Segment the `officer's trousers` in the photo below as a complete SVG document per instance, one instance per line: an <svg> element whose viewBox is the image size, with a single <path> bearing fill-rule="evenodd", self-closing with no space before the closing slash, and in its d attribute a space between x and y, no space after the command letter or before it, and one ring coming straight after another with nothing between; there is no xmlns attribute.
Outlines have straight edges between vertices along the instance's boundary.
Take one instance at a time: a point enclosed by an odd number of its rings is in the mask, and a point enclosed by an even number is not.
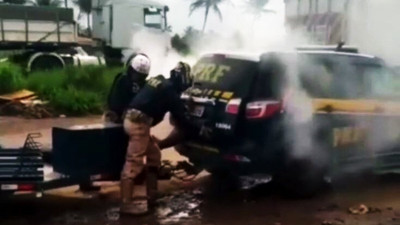
<svg viewBox="0 0 400 225"><path fill-rule="evenodd" d="M151 138L150 131L152 119L143 114L139 111L131 110L126 114L124 121L124 128L129 137L129 142L127 150L125 163L121 175L121 179L135 179L143 170L145 166L150 167L159 167L161 163L161 153L159 148Z"/></svg>

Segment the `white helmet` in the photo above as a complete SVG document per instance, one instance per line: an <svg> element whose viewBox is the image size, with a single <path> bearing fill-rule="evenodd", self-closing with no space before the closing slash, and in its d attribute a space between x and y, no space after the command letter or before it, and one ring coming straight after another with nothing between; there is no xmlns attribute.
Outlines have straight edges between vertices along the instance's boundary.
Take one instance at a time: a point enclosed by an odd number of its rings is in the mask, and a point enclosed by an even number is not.
<svg viewBox="0 0 400 225"><path fill-rule="evenodd" d="M151 64L150 60L146 55L142 54L137 54L137 55L133 57L130 61L129 66L134 70L139 73L146 75L148 75L150 70Z"/></svg>

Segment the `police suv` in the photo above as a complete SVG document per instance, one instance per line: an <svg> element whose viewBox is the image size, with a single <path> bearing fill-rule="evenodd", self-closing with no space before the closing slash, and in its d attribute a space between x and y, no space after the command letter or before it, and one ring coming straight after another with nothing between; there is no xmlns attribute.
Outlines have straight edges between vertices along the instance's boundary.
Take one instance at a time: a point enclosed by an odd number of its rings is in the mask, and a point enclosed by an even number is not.
<svg viewBox="0 0 400 225"><path fill-rule="evenodd" d="M359 54L357 49L340 47L334 48L304 48L291 52L270 52L254 56L239 54L206 54L193 67L194 84L182 97L189 107L191 119L199 124L200 133L175 148L182 154L189 158L194 165L215 174L228 173L236 175L262 173L270 174L282 185L282 189L294 194L307 195L314 193L323 182L324 177L342 172L355 172L368 170L378 172L400 172L400 103L399 76L392 73L381 59L369 55Z"/></svg>

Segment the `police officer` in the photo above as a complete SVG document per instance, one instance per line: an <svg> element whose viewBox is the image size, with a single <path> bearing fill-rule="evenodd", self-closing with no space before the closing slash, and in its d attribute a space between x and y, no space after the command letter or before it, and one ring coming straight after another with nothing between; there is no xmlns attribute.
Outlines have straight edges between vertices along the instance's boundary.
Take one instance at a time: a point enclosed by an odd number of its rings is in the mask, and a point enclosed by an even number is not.
<svg viewBox="0 0 400 225"><path fill-rule="evenodd" d="M147 55L140 53L131 55L127 61L126 66L127 69L125 73L121 73L116 76L108 96L107 106L107 110L104 115L104 120L108 122L122 123L123 119L123 115L128 107L129 103L132 99L139 91L144 85L147 77L149 73L151 64L150 60Z"/></svg>
<svg viewBox="0 0 400 225"><path fill-rule="evenodd" d="M170 79L175 86L179 93L183 92L193 85L193 78L190 73L190 67L187 63L178 64L178 67L171 71L170 75ZM174 128L167 137L161 140L154 136L152 137L156 142L158 146L161 150L167 148L172 147L179 143L185 139L185 132L183 130L176 126L176 119L171 114L170 119L170 124L174 126ZM185 76L181 76L178 74L185 74Z"/></svg>
<svg viewBox="0 0 400 225"><path fill-rule="evenodd" d="M131 214L140 214L148 211L148 204L155 200L155 196L157 193L157 175L158 169L161 163L161 154L158 146L150 135L150 128L156 125L163 120L165 114L169 111L174 118L176 125L184 127L190 130L191 124L187 117L185 107L180 98L180 94L188 85L190 74L190 67L185 63L179 62L176 68L172 70L170 79L166 79L161 75L147 81L147 83L130 103L123 122L125 130L130 138L125 164L121 176L121 189L122 203L121 212ZM144 169L146 164L146 181L147 197L149 201L132 201L133 181Z"/></svg>
<svg viewBox="0 0 400 225"><path fill-rule="evenodd" d="M123 119L123 114L127 108L129 103L134 96L138 93L140 89L145 83L145 81L149 73L151 63L149 58L143 52L138 54L132 54L128 59L125 65L127 69L125 73L120 73L115 77L110 91L108 97L107 105L107 109L103 116L103 120L106 122L122 123ZM89 191L98 191L101 187L95 186L89 181L84 182L80 183L80 190L84 192Z"/></svg>

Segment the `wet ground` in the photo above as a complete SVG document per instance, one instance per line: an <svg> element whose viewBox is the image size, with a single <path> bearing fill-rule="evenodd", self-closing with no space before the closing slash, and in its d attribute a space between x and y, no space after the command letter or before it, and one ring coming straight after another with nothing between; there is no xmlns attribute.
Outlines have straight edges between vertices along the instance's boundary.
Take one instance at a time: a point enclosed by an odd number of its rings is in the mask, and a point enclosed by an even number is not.
<svg viewBox="0 0 400 225"><path fill-rule="evenodd" d="M381 224L400 225L400 176L395 175L346 180L340 185L327 185L323 193L308 199L295 199L287 198L281 195L273 182L256 186L251 189L243 189L241 185L226 179L215 179L203 172L195 181L185 183L177 180L167 181L160 181L160 190L164 197L160 198L160 206L155 213L138 218L120 217L116 210L118 203L118 183L103 183L101 193L89 195L78 192L76 186L49 191L41 198L36 198L31 195L23 195L0 199L0 224L89 224L183 224L269 224L273 225L316 224L357 224L376 225ZM77 124L87 124L99 122L99 117L94 117L75 119L66 118L39 120L28 120L0 117L0 145L19 147L22 143L27 132L40 131L44 136L40 140L46 147L51 147L50 134L50 126L67 126ZM154 129L154 134L162 137L168 134L170 127L167 122L162 124ZM171 160L178 160L182 159L177 153L170 149L163 152L163 158ZM368 213L361 215L355 215L348 212L349 207L356 206L356 210L363 211L364 207L359 205L365 205L368 209Z"/></svg>

